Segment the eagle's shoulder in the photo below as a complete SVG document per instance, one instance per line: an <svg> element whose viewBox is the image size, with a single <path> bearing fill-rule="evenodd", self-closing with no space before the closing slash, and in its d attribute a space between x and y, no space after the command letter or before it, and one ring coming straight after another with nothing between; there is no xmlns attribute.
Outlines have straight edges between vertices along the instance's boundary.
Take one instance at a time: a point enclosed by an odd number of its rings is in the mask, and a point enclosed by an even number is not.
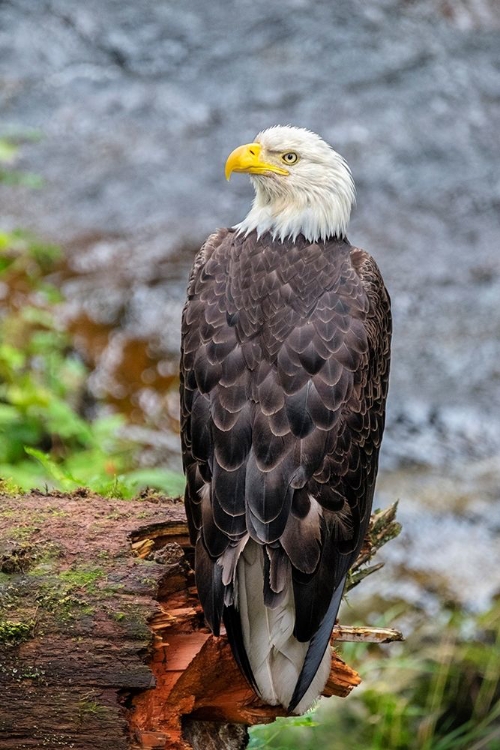
<svg viewBox="0 0 500 750"><path fill-rule="evenodd" d="M390 298L381 273L379 268L374 258L366 251L351 245L350 252L350 256L352 265L362 282L369 297L382 298L387 305L390 305Z"/></svg>
<svg viewBox="0 0 500 750"><path fill-rule="evenodd" d="M195 257L189 278L187 291L188 295L188 299L193 293L196 281L201 271L211 259L222 251L222 256L230 247L235 233L233 229L227 228L221 228L208 237Z"/></svg>

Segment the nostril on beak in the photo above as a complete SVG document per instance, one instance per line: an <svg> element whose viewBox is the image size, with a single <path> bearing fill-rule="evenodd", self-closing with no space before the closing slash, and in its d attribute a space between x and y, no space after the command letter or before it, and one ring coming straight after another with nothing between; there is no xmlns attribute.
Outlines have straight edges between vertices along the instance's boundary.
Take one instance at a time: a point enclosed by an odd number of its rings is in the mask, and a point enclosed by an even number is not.
<svg viewBox="0 0 500 750"><path fill-rule="evenodd" d="M255 154L254 150L250 149L249 151L251 155L255 155Z"/></svg>

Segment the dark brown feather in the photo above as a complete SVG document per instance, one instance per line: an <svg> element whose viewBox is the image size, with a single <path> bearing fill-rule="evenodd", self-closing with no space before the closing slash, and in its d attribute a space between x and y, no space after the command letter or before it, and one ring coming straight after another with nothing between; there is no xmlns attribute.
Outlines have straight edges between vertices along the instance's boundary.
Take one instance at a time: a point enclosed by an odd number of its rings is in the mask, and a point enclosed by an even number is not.
<svg viewBox="0 0 500 750"><path fill-rule="evenodd" d="M217 560L224 548L234 553L235 542L247 533L266 548L264 592L269 606L274 606L292 584L296 603L295 635L305 642L326 628L324 617L334 618L331 602L338 602L346 573L358 554L369 519L383 428L389 369L391 323L389 299L376 264L368 254L339 239L310 244L303 238L275 242L269 235L240 237L232 230L221 230L209 238L195 260L183 315L181 375L181 431L187 482L186 506L192 538L197 544L197 582L209 625L217 632L224 609L224 586ZM230 607L234 650L245 671L249 671L234 607ZM227 602L232 602L232 582L226 583Z"/></svg>

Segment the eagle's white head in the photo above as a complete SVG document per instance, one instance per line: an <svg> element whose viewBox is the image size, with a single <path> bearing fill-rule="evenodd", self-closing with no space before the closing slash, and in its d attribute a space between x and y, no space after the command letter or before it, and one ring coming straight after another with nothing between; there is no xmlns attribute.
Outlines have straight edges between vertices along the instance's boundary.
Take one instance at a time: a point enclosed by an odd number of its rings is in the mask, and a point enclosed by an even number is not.
<svg viewBox="0 0 500 750"><path fill-rule="evenodd" d="M308 130L289 126L276 126L261 132L252 143L241 146L232 152L226 161L226 179L234 172L249 172L256 194L251 210L245 219L234 228L246 234L256 229L259 236L268 231L282 241L287 238L295 239L301 233L308 241L315 242L332 237L345 237L352 207L355 200L355 188L350 169L344 159L316 134Z"/></svg>

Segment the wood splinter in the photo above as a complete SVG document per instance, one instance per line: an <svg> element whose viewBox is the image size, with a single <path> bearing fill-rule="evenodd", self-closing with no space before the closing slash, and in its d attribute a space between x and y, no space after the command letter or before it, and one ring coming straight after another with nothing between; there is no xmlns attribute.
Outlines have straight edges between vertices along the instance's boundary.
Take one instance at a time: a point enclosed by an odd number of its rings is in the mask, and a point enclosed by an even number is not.
<svg viewBox="0 0 500 750"><path fill-rule="evenodd" d="M168 576L162 581L158 597L160 612L148 623L154 634L153 654L150 663L156 682L155 689L141 693L134 701L134 711L131 716L133 726L141 747L182 750L192 747L204 747L214 732L213 722L219 722L220 726L237 725L247 726L272 722L276 717L288 715L282 707L270 706L262 702L249 686L236 664L225 636L215 638L205 626L202 611L197 598L192 569L185 561L190 551L187 538L179 538L179 529L175 527L176 543L168 542L168 529L141 530L143 534L152 534L147 539L134 536L133 546L139 556L144 549L151 550L155 545L171 562ZM345 697L361 682L359 675L332 650L332 667L322 695ZM400 632L385 628L350 627L337 625L332 634L332 645L337 641L385 643L403 639ZM238 745L233 736L228 747L245 747L245 738ZM209 736L199 732L204 724ZM153 726L158 733L155 738L151 731Z"/></svg>

